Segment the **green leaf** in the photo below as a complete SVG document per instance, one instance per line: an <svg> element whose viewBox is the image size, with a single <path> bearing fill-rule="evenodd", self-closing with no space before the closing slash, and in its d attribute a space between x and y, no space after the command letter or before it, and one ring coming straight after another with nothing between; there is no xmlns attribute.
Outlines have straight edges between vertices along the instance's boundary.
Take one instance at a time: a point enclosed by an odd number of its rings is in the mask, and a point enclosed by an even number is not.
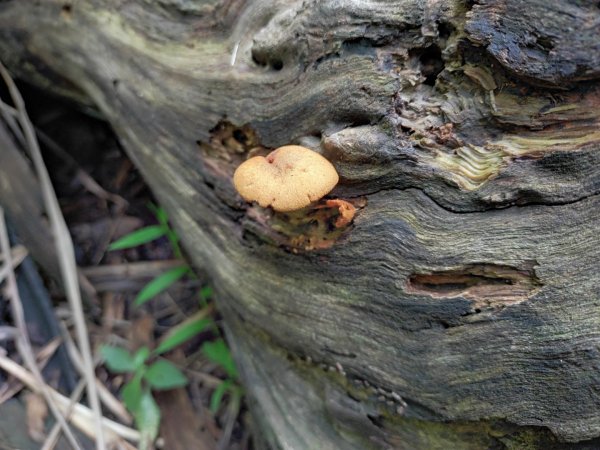
<svg viewBox="0 0 600 450"><path fill-rule="evenodd" d="M175 257L179 259L182 259L182 255L181 250L179 244L179 238L175 231L170 228L168 228L167 235L166 234L167 238L168 239Z"/></svg>
<svg viewBox="0 0 600 450"><path fill-rule="evenodd" d="M132 248L152 241L165 235L168 229L162 225L151 225L153 226L148 226L135 231L121 238L109 245L108 249L109 251Z"/></svg>
<svg viewBox="0 0 600 450"><path fill-rule="evenodd" d="M151 203L147 206L153 213L159 223L165 227L166 231L166 236L170 243L173 253L175 257L181 259L182 257L182 253L179 244L179 238L175 231L170 227L167 214L164 208L155 205Z"/></svg>
<svg viewBox="0 0 600 450"><path fill-rule="evenodd" d="M189 322L185 322L173 328L166 333L162 341L154 351L155 354L161 354L176 347L202 332L212 323L212 320L207 318L202 318Z"/></svg>
<svg viewBox="0 0 600 450"><path fill-rule="evenodd" d="M210 405L210 411L215 415L219 409L221 405L222 399L225 393L230 387L232 384L232 380L225 380L217 386L217 387L213 392L211 396Z"/></svg>
<svg viewBox="0 0 600 450"><path fill-rule="evenodd" d="M132 372L136 370L136 367L133 361L132 355L125 349L118 347L103 345L100 350L101 355L105 361L106 365L112 372L121 373Z"/></svg>
<svg viewBox="0 0 600 450"><path fill-rule="evenodd" d="M212 287L208 285L205 286L200 289L200 299L204 302L208 301L209 299L213 297L214 293Z"/></svg>
<svg viewBox="0 0 600 450"><path fill-rule="evenodd" d="M145 347L142 347L134 354L133 359L133 365L135 366L136 370L143 366L143 365L149 356L150 352L148 348L144 346Z"/></svg>
<svg viewBox="0 0 600 450"><path fill-rule="evenodd" d="M160 410L153 397L149 389L143 390L137 410L133 413L137 429L142 433L142 446L146 447L148 443L154 441L158 434L160 422Z"/></svg>
<svg viewBox="0 0 600 450"><path fill-rule="evenodd" d="M142 396L142 391L141 376L137 374L133 379L126 383L123 389L122 394L123 401L126 407L134 416L139 408Z"/></svg>
<svg viewBox="0 0 600 450"><path fill-rule="evenodd" d="M206 307L208 306L209 301L213 296L213 290L211 286L205 285L200 289L199 294L199 302L201 306Z"/></svg>
<svg viewBox="0 0 600 450"><path fill-rule="evenodd" d="M149 203L147 206L152 212L156 218L159 223L163 225L167 225L168 223L168 216L165 210L161 207L153 204L154 203Z"/></svg>
<svg viewBox="0 0 600 450"><path fill-rule="evenodd" d="M170 243L175 258L179 259L183 259L183 255L181 249L179 245L179 237L174 233L176 232L170 232L166 235Z"/></svg>
<svg viewBox="0 0 600 450"><path fill-rule="evenodd" d="M167 360L161 359L152 364L147 370L144 377L152 389L162 390L171 389L183 386L187 384L187 379L185 376L177 367Z"/></svg>
<svg viewBox="0 0 600 450"><path fill-rule="evenodd" d="M148 283L137 295L134 304L138 306L144 303L168 288L185 275L190 270L188 266L175 267L158 276Z"/></svg>
<svg viewBox="0 0 600 450"><path fill-rule="evenodd" d="M220 365L230 377L237 378L238 374L236 367L228 347L223 339L218 339L212 342L203 343L202 350L206 357L212 361Z"/></svg>

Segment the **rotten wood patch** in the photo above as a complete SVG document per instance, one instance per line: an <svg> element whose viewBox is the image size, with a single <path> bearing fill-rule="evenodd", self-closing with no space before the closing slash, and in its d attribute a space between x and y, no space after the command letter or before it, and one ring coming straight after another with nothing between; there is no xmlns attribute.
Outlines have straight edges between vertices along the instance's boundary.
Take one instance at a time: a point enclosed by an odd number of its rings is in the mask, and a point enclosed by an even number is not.
<svg viewBox="0 0 600 450"><path fill-rule="evenodd" d="M317 203L301 210L286 213L278 212L256 206L249 207L247 211L248 220L244 221L244 227L250 232L259 236L266 241L290 250L293 252L308 251L330 248L345 234L351 229L351 225L358 210L366 206L366 199L353 199L349 200L335 199L323 199Z"/></svg>
<svg viewBox="0 0 600 450"><path fill-rule="evenodd" d="M472 301L472 309L477 312L485 308L498 309L523 302L539 291L542 285L534 270L535 262L528 262L519 268L489 264L474 264L455 269L412 274L409 278L407 284L407 292L429 296L440 299L463 297Z"/></svg>

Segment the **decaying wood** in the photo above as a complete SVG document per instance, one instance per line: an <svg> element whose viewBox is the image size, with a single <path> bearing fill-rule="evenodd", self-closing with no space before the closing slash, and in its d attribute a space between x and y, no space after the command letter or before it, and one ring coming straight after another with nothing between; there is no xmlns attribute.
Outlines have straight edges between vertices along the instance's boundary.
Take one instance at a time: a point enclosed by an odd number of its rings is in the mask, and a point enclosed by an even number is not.
<svg viewBox="0 0 600 450"><path fill-rule="evenodd" d="M0 205L4 206L23 239L28 240L28 248L42 266L47 269L47 273L57 280L61 278L56 262L56 256L52 247L46 244L52 240L51 232L43 213L43 204L40 189L36 182L34 172L28 164L26 159L18 150L7 129L0 122L0 165L1 169L0 184Z"/></svg>
<svg viewBox="0 0 600 450"><path fill-rule="evenodd" d="M598 314L600 238L596 228L600 213L600 94L599 9L596 2L454 1L191 1L124 2L113 0L23 2L11 0L0 3L0 55L17 75L96 108L107 118L178 228L194 261L210 271L264 442L275 448L403 448L407 449L582 448L600 437ZM341 180L330 196L357 208L352 223L344 222L336 208L310 208L297 214L281 214L243 203L230 183L233 170L243 159L292 142L319 150L337 167Z"/></svg>

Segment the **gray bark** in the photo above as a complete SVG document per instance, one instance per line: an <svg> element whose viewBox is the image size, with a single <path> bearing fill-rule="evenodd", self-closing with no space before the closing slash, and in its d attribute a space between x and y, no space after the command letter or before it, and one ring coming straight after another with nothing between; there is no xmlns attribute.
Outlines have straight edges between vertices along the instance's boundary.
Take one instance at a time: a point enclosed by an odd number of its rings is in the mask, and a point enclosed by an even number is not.
<svg viewBox="0 0 600 450"><path fill-rule="evenodd" d="M177 226L193 261L211 274L232 344L266 446L289 449L390 448L411 449L594 448L600 435L599 302L600 131L600 9L591 1L385 1L149 1L27 2L12 0L0 2L0 56L15 74L98 109L107 119ZM230 183L234 169L250 153L299 142L323 153L337 168L342 179L330 196L354 203L359 210L351 226L331 227L336 211L309 209L286 215L243 203Z"/></svg>

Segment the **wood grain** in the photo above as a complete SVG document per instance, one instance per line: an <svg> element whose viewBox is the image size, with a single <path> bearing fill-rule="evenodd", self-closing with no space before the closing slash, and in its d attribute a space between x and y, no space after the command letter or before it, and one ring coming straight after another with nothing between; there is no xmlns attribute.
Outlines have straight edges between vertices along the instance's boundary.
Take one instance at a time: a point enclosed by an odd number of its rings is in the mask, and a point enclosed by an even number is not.
<svg viewBox="0 0 600 450"><path fill-rule="evenodd" d="M106 117L176 225L194 262L211 273L244 380L266 441L275 448L333 448L587 448L574 443L600 437L598 268L600 238L596 230L600 212L598 45L599 11L593 1L546 8L547 2L378 1L130 2L103 0L73 3L67 12L60 1L25 3L13 0L0 3L0 55L18 75L95 107ZM337 167L341 180L330 196L360 204L352 225L322 238L335 240L329 248L305 247L306 223L243 203L230 183L234 168L249 155L294 142L322 152Z"/></svg>

